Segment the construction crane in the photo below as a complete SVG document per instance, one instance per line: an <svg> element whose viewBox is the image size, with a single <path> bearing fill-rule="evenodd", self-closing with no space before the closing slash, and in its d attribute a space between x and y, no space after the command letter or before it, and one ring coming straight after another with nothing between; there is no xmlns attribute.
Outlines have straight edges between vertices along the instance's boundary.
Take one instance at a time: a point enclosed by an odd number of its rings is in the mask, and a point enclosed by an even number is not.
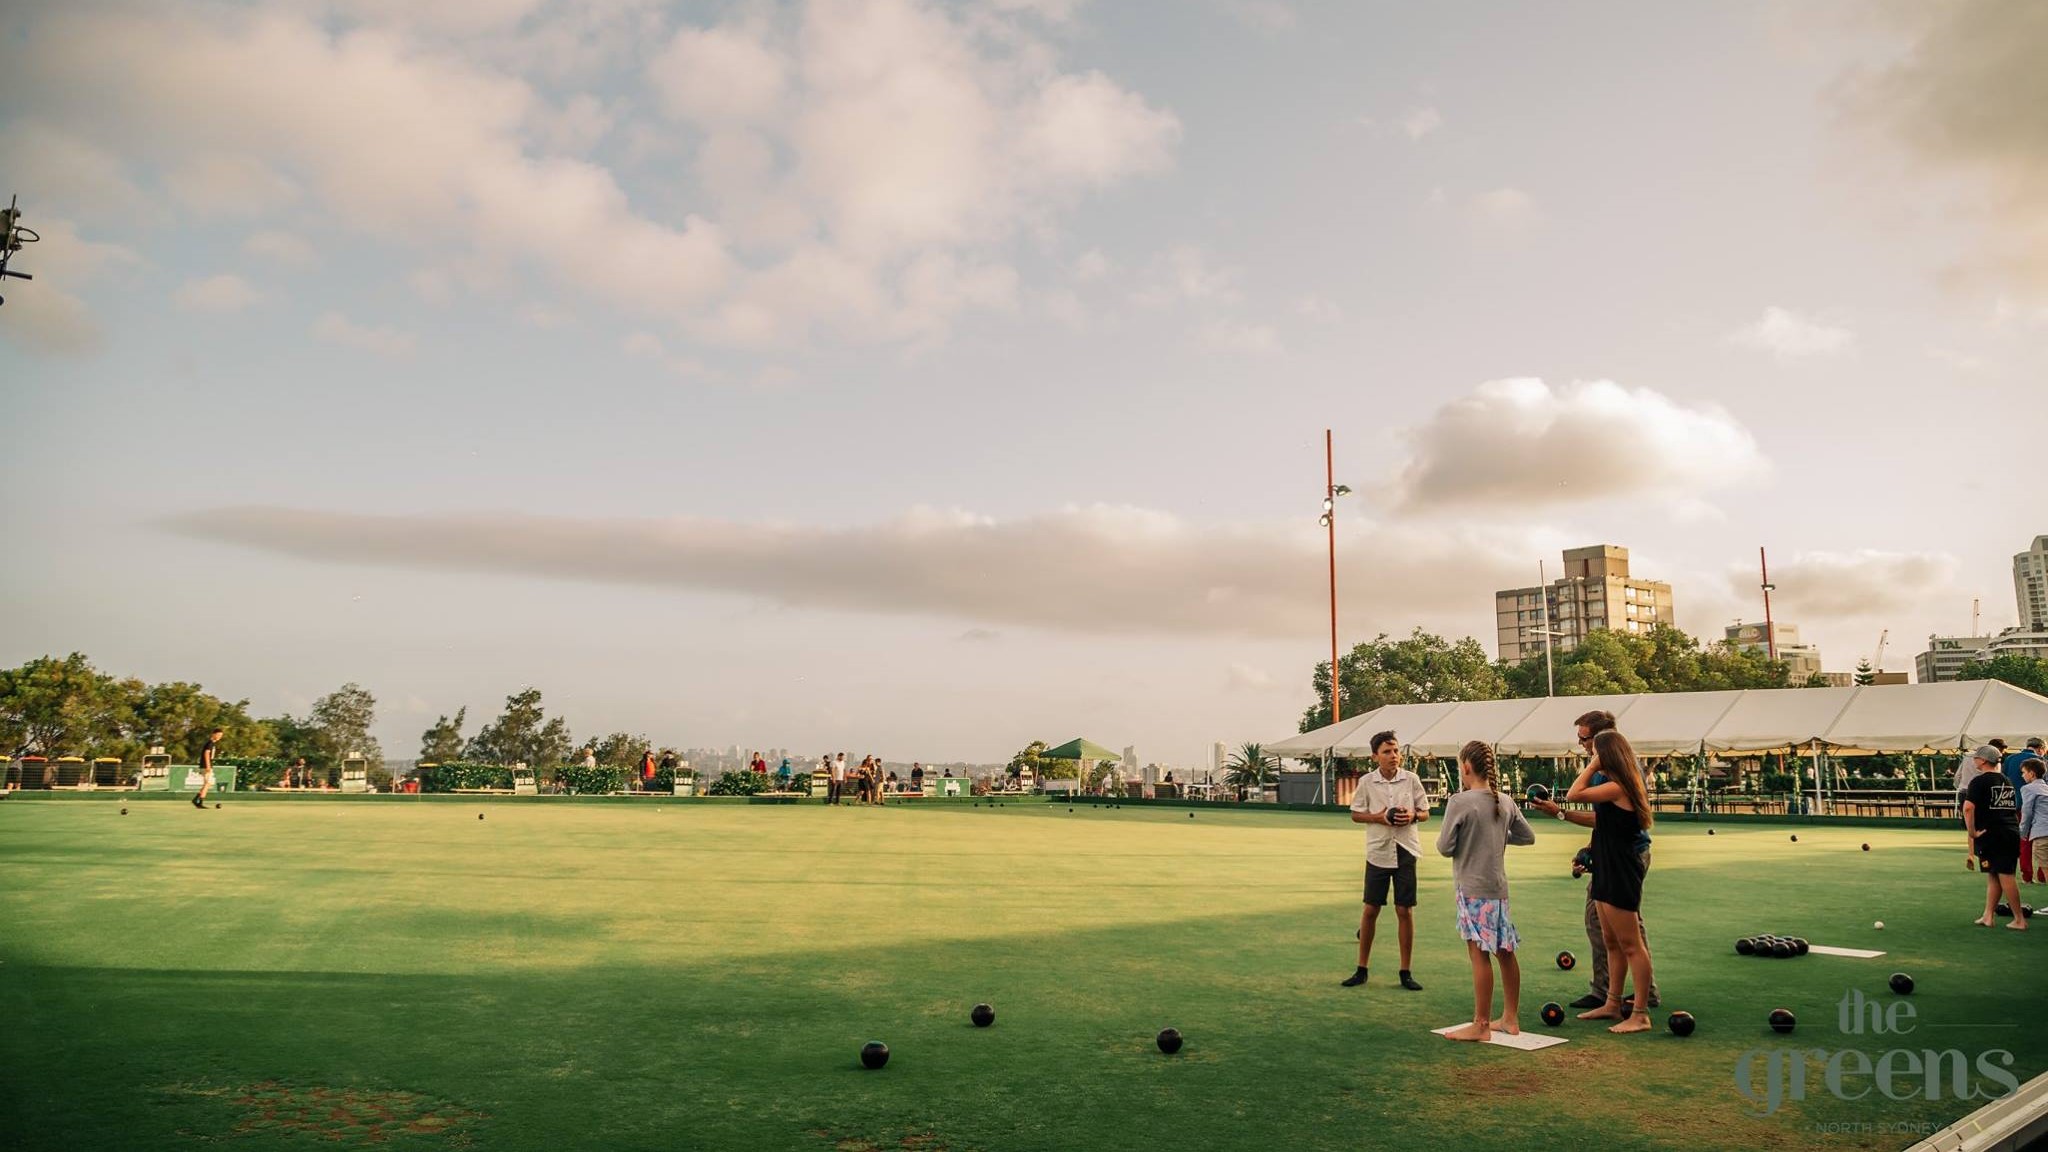
<svg viewBox="0 0 2048 1152"><path fill-rule="evenodd" d="M8 269L7 265L13 254L20 251L25 244L39 241L41 237L33 230L19 225L21 214L16 197L10 197L10 204L4 209L0 209L0 281L10 278L32 280L32 274ZM4 304L4 298L0 298L0 304Z"/></svg>
<svg viewBox="0 0 2048 1152"><path fill-rule="evenodd" d="M1880 639L1877 645L1873 662L1875 672L1881 673L1883 669L1884 652L1887 645L1889 632L1888 628L1882 630Z"/></svg>

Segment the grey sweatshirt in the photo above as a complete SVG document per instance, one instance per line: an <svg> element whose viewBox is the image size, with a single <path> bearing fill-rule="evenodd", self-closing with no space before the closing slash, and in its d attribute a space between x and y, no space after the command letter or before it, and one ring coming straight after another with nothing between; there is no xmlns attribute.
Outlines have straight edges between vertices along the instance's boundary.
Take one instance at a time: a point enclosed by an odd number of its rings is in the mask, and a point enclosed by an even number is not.
<svg viewBox="0 0 2048 1152"><path fill-rule="evenodd" d="M1533 830L1512 798L1485 790L1463 790L1451 797L1443 812L1437 844L1439 854L1452 858L1456 891L1473 899L1507 899L1508 889L1504 860L1507 845L1528 845L1536 842Z"/></svg>

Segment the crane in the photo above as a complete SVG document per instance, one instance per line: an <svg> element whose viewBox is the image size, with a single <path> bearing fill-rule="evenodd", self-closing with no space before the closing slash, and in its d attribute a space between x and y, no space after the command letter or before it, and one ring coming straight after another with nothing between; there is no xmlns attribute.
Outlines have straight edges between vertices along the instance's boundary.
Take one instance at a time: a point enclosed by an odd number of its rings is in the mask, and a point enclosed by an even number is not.
<svg viewBox="0 0 2048 1152"><path fill-rule="evenodd" d="M1881 631L1880 639L1876 647L1874 662L1874 671L1882 673L1883 669L1883 662L1884 652L1888 642L1889 631L1887 627Z"/></svg>

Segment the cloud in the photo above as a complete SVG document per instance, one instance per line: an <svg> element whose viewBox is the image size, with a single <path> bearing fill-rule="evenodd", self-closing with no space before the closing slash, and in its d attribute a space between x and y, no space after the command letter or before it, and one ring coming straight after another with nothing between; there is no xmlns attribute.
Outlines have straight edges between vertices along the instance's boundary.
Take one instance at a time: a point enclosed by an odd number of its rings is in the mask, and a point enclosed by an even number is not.
<svg viewBox="0 0 2048 1152"><path fill-rule="evenodd" d="M987 643L997 641L1002 633L990 629L977 627L965 630L956 637L957 642L968 643Z"/></svg>
<svg viewBox="0 0 2048 1152"><path fill-rule="evenodd" d="M330 311L318 318L312 328L312 333L319 338L341 345L395 358L409 355L414 349L415 339L412 335L389 327L358 325L338 312Z"/></svg>
<svg viewBox="0 0 2048 1152"><path fill-rule="evenodd" d="M1407 511L1451 507L1533 508L1616 498L1650 497L1687 499L1701 492L1758 479L1769 470L1753 435L1729 414L1713 406L1689 408L1649 388L1627 388L1610 381L1576 382L1556 390L1535 377L1494 380L1437 410L1426 424L1408 432L1409 456L1395 487L1394 500Z"/></svg>
<svg viewBox="0 0 2048 1152"><path fill-rule="evenodd" d="M285 265L303 267L317 263L318 253L308 241L292 233L279 230L263 230L252 234L244 241L243 250L246 254Z"/></svg>
<svg viewBox="0 0 2048 1152"><path fill-rule="evenodd" d="M114 153L47 122L24 117L0 129L0 152L8 161L10 189L22 188L24 217L34 217L42 205L63 205L66 212L100 218L146 219L157 213L147 194L133 182L125 164Z"/></svg>
<svg viewBox="0 0 2048 1152"><path fill-rule="evenodd" d="M1917 42L1893 64L1852 78L1843 90L1852 116L1888 134L1925 166L1972 181L1987 194L1989 220L1983 247L1970 271L2048 295L2048 200L2040 192L2048 183L2048 67L2048 7L2031 0L1971 0L1961 3L1899 6L1919 21Z"/></svg>
<svg viewBox="0 0 2048 1152"><path fill-rule="evenodd" d="M303 195L298 183L256 157L240 153L216 152L184 159L166 173L165 184L173 197L189 210L201 216L259 216L289 206Z"/></svg>
<svg viewBox="0 0 2048 1152"><path fill-rule="evenodd" d="M1332 324L1341 322L1344 317L1343 309L1337 303L1315 294L1304 295L1297 301L1295 309L1298 314L1317 323Z"/></svg>
<svg viewBox="0 0 2048 1152"><path fill-rule="evenodd" d="M1217 351L1240 353L1261 353L1277 351L1281 345L1277 331L1270 325L1224 320L1217 320L1202 326L1195 333L1197 340L1203 347Z"/></svg>
<svg viewBox="0 0 2048 1152"><path fill-rule="evenodd" d="M1442 126L1443 118L1436 108L1427 106L1412 109L1403 115L1400 122L1401 130L1412 141L1418 141L1432 133Z"/></svg>
<svg viewBox="0 0 2048 1152"><path fill-rule="evenodd" d="M1523 190L1512 187L1502 187L1472 195L1468 201L1468 206L1475 217L1488 225L1504 229L1516 229L1530 226L1540 221L1543 216L1533 196Z"/></svg>
<svg viewBox="0 0 2048 1152"><path fill-rule="evenodd" d="M1785 619L1808 620L1877 618L1924 611L1929 603L1947 595L1961 600L1952 583L1962 567L1954 556L1939 552L1896 552L1864 550L1847 552L1805 551L1785 560L1773 559L1770 567L1775 608ZM1731 593L1741 598L1754 597L1759 573L1745 564L1728 569L1727 578Z"/></svg>
<svg viewBox="0 0 2048 1152"><path fill-rule="evenodd" d="M61 219L38 220L24 215L24 226L32 226L41 238L13 256L9 269L34 274L34 282L8 280L0 288L7 302L0 310L0 335L32 352L48 355L84 355L98 350L103 338L96 316L78 293L110 274L139 265L139 256L127 247L83 239L70 221Z"/></svg>
<svg viewBox="0 0 2048 1152"><path fill-rule="evenodd" d="M621 349L629 356L658 364L678 376L698 376L703 374L704 366L697 360L684 356L671 354L666 344L660 337L644 330L631 333L622 341Z"/></svg>
<svg viewBox="0 0 2048 1152"><path fill-rule="evenodd" d="M219 314L230 314L242 311L260 299L260 294L240 276L229 274L221 274L208 277L190 279L173 293L173 301L188 311Z"/></svg>
<svg viewBox="0 0 2048 1152"><path fill-rule="evenodd" d="M1856 335L1847 328L1832 326L1776 306L1769 306L1759 319L1730 333L1727 337L1729 343L1769 352L1781 359L1837 355L1853 350Z"/></svg>
<svg viewBox="0 0 2048 1152"><path fill-rule="evenodd" d="M1265 35L1275 35L1292 30L1298 23L1298 14L1292 4L1279 0L1225 0L1224 8L1242 24Z"/></svg>
<svg viewBox="0 0 2048 1152"><path fill-rule="evenodd" d="M1074 262L1071 269L1072 279L1078 283L1086 283L1101 279L1110 274L1114 269L1114 264L1098 249L1092 249L1079 256Z"/></svg>
<svg viewBox="0 0 2048 1152"><path fill-rule="evenodd" d="M1183 302L1212 303L1234 303L1242 297L1235 285L1235 272L1212 266L1204 252L1193 245L1178 245L1153 261L1144 283L1132 296L1133 301L1146 307L1160 307Z"/></svg>
<svg viewBox="0 0 2048 1152"><path fill-rule="evenodd" d="M685 518L655 520L579 519L514 514L370 515L267 507L224 508L182 516L168 525L184 535L313 561L723 593L801 609L953 618L986 629L1020 626L1086 633L1315 637L1328 627L1323 533L1312 524L1196 525L1162 513L1126 507L1090 506L1006 521L951 511L917 510L884 523L842 528ZM1464 619L1491 603L1492 590L1525 582L1528 557L1555 549L1518 533L1443 525L1347 523L1340 533L1339 567L1359 589L1357 627L1408 628L1416 619Z"/></svg>
<svg viewBox="0 0 2048 1152"><path fill-rule="evenodd" d="M1275 686L1271 675L1262 669L1245 664L1235 662L1228 665L1225 676L1225 690L1236 692L1260 692L1272 690Z"/></svg>

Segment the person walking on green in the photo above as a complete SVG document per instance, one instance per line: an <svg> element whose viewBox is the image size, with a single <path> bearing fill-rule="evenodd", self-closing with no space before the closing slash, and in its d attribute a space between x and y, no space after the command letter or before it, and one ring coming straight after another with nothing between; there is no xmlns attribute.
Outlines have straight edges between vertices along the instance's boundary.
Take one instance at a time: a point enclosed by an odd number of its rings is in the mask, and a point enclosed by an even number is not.
<svg viewBox="0 0 2048 1152"><path fill-rule="evenodd" d="M195 807L204 810L207 794L215 782L215 761L219 745L224 737L224 728L216 727L211 732L201 752L197 775L199 782L199 789L192 802Z"/></svg>

